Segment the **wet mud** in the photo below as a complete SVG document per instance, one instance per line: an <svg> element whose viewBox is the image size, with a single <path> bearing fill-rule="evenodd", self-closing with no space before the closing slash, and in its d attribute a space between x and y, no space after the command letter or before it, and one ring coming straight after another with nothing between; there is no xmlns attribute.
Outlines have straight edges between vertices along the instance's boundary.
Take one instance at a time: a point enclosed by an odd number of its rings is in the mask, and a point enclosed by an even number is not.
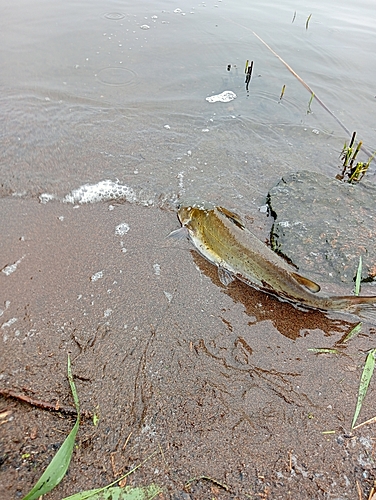
<svg viewBox="0 0 376 500"><path fill-rule="evenodd" d="M313 312L303 312L236 281L226 288L219 282L215 268L194 252L188 242L172 242L164 237L179 225L175 213L123 203L101 203L76 206L54 202L41 204L32 199L1 198L0 283L1 389L59 406L74 407L66 374L67 357L69 353L84 417L68 474L48 498L61 499L76 492L105 485L131 469L156 451L155 455L127 479L130 486L157 484L163 488L162 498L174 500L256 498L357 498L359 487L367 496L375 479L375 428L371 424L350 432L361 374L367 350L374 347L376 327L364 324L360 336L345 345L339 344L354 323ZM4 395L0 399L0 480L3 499L21 498L32 487L75 423L72 415L49 411ZM358 421L374 417L375 385L372 381ZM319 354L307 349L338 346L339 355ZM99 415L98 425L94 426L91 415Z"/></svg>

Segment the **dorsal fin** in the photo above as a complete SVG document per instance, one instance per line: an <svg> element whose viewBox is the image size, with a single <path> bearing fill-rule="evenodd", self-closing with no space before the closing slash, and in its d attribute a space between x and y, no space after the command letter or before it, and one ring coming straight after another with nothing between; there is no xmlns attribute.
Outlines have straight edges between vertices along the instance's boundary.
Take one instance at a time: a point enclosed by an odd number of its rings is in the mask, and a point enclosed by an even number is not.
<svg viewBox="0 0 376 500"><path fill-rule="evenodd" d="M240 228L242 229L246 228L245 227L239 215L233 212L232 212L225 208L220 206L217 206L218 211L220 212L229 219Z"/></svg>
<svg viewBox="0 0 376 500"><path fill-rule="evenodd" d="M314 293L316 293L320 291L320 286L311 280L296 273L292 272L292 275L296 280L300 284L306 288L310 291Z"/></svg>

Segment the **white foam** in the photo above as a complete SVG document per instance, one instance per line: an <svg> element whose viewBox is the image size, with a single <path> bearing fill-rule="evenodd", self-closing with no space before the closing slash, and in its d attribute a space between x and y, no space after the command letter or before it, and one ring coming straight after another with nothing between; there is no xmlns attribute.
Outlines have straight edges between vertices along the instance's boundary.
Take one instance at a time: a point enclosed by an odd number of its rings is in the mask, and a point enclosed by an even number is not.
<svg viewBox="0 0 376 500"><path fill-rule="evenodd" d="M2 269L2 272L7 276L8 276L14 272L16 271L17 267L22 261L25 257L25 254L24 256L19 259L19 260L12 264L8 265Z"/></svg>
<svg viewBox="0 0 376 500"><path fill-rule="evenodd" d="M105 318L110 316L112 314L113 310L109 308L105 310L103 314L103 318L104 316Z"/></svg>
<svg viewBox="0 0 376 500"><path fill-rule="evenodd" d="M126 223L125 222L118 225L115 230L115 234L121 236L122 236L129 232L130 226Z"/></svg>
<svg viewBox="0 0 376 500"><path fill-rule="evenodd" d="M161 274L161 267L158 263L154 263L156 264L153 264L154 274L158 276Z"/></svg>
<svg viewBox="0 0 376 500"><path fill-rule="evenodd" d="M42 193L39 197L39 199L42 204L46 204L48 202L54 199L55 197L54 195L46 193Z"/></svg>
<svg viewBox="0 0 376 500"><path fill-rule="evenodd" d="M3 329L7 327L9 327L17 321L17 318L11 318L10 320L2 324L1 329Z"/></svg>
<svg viewBox="0 0 376 500"><path fill-rule="evenodd" d="M169 303L171 303L172 299L173 299L173 295L171 293L164 291L164 294Z"/></svg>
<svg viewBox="0 0 376 500"><path fill-rule="evenodd" d="M231 91L225 91L220 94L211 96L206 98L207 101L211 103L216 102L229 102L233 100L237 97L235 93Z"/></svg>
<svg viewBox="0 0 376 500"><path fill-rule="evenodd" d="M93 282L97 281L99 279L103 278L103 271L100 271L96 273L91 276L90 280Z"/></svg>
<svg viewBox="0 0 376 500"><path fill-rule="evenodd" d="M10 305L10 301L6 301L5 304L5 309L0 308L0 316L2 316L7 309L8 309Z"/></svg>
<svg viewBox="0 0 376 500"><path fill-rule="evenodd" d="M123 199L128 200L130 197L133 202L135 194L132 188L128 187L129 186L119 184L110 180L104 180L94 184L86 184L72 191L64 197L64 201L68 203L78 203L80 204L117 199Z"/></svg>
<svg viewBox="0 0 376 500"><path fill-rule="evenodd" d="M182 180L182 176L178 174L179 182L179 192L173 191L159 194L145 187L139 187L133 188L119 182L120 181L102 180L95 184L85 184L73 190L62 198L52 195L46 193L40 196L40 202L45 203L51 200L57 200L66 203L74 204L73 208L78 208L83 204L94 203L104 201L125 201L139 205L146 206L157 206L174 210L180 202L179 199L182 193L182 189L181 184ZM109 204L108 208L110 211L114 210L114 206Z"/></svg>

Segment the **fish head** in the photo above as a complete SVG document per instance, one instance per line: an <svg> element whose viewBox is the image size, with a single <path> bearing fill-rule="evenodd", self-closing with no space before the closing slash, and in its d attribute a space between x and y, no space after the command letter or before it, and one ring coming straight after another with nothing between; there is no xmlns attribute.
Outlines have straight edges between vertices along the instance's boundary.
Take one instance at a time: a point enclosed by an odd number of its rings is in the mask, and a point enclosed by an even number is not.
<svg viewBox="0 0 376 500"><path fill-rule="evenodd" d="M192 206L188 205L184 206L180 206L178 210L178 217L182 225L182 226L186 226L191 220L191 218Z"/></svg>
<svg viewBox="0 0 376 500"><path fill-rule="evenodd" d="M187 228L190 233L195 235L199 234L208 215L211 207L207 207L201 203L195 203L191 204L181 205L178 211L178 217L182 225Z"/></svg>

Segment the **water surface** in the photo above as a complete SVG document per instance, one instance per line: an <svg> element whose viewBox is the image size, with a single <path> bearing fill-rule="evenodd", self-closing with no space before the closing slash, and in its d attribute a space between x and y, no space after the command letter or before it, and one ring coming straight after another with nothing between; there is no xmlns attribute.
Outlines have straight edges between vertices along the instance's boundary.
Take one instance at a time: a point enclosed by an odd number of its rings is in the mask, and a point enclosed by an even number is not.
<svg viewBox="0 0 376 500"><path fill-rule="evenodd" d="M372 110L376 103L372 82L375 63L375 33L372 26L372 4L364 0L355 6L349 2L320 2L315 4L229 1L188 2L183 0L150 2L17 2L17 8L3 2L2 14L1 75L2 156L1 171L3 192L36 195L44 191L61 197L84 183L110 179L148 192L167 197L195 196L222 202L246 214L263 204L267 190L286 172L306 168L333 176L337 173L338 156L347 134L330 115L314 101L311 106L312 113L307 113L310 94L286 68L255 36L254 31L298 73L350 131L355 130L370 150L375 148L375 129ZM205 98L225 90L235 91L237 98L229 103L208 103ZM247 59L254 61L254 70L248 93L244 84L244 66ZM283 84L287 88L280 103L279 98Z"/></svg>

